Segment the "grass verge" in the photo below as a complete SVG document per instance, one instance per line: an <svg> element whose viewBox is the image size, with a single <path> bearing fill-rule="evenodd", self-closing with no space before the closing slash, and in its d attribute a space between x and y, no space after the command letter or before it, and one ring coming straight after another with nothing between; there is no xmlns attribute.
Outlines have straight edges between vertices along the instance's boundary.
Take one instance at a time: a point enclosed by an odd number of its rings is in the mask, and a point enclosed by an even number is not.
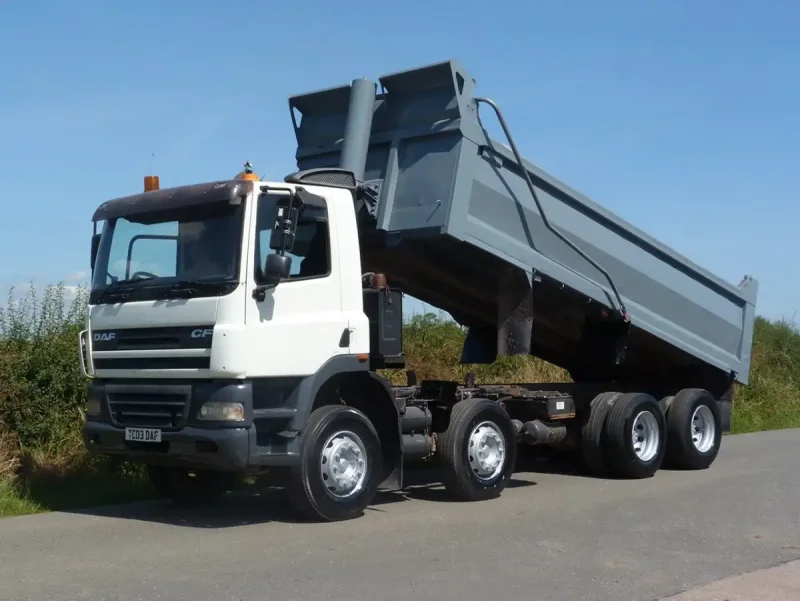
<svg viewBox="0 0 800 601"><path fill-rule="evenodd" d="M77 509L83 507L148 499L156 496L142 468L104 458L91 457L86 452L79 437L75 436L69 441L49 448L25 449L14 443L6 427L4 436L0 423L0 444L5 440L6 444L0 448L0 467L6 466L5 475L0 476L0 517L51 511ZM13 465L13 473L8 467Z"/></svg>
<svg viewBox="0 0 800 601"><path fill-rule="evenodd" d="M0 480L0 518L31 514L36 513L41 511L41 507L24 495L12 481L5 479Z"/></svg>

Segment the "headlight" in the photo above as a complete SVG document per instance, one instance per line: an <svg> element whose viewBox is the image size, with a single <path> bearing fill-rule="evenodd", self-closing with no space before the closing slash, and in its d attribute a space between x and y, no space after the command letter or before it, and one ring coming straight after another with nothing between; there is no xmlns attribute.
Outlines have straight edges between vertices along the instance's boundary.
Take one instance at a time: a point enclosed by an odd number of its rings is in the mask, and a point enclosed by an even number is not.
<svg viewBox="0 0 800 601"><path fill-rule="evenodd" d="M89 397L87 403L86 410L86 414L95 416L100 414L102 410L101 399L97 398Z"/></svg>
<svg viewBox="0 0 800 601"><path fill-rule="evenodd" d="M201 407L199 414L199 419L217 421L244 421L244 404L235 402L206 402Z"/></svg>

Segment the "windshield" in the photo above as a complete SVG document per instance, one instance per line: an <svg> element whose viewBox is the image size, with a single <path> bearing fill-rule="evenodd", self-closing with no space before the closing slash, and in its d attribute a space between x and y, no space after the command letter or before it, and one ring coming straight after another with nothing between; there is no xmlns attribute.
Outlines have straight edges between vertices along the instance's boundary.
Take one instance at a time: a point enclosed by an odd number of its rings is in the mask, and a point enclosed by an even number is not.
<svg viewBox="0 0 800 601"><path fill-rule="evenodd" d="M164 288L181 288L181 282L194 285L193 295L221 294L219 285L238 282L240 249L244 205L231 205L227 202L191 206L160 213L138 213L132 216L111 219L104 223L92 280L91 303L103 302L103 296L124 290L129 300L146 300L162 296Z"/></svg>

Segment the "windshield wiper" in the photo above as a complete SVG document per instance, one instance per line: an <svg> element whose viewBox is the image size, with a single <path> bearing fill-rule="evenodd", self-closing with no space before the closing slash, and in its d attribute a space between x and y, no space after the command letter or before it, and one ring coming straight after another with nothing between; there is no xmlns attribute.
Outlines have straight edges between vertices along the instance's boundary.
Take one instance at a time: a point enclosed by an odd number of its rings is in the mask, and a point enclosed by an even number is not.
<svg viewBox="0 0 800 601"><path fill-rule="evenodd" d="M170 298L188 298L192 296L202 289L215 288L232 284L234 282L228 281L183 280L175 283L164 291L159 297L159 301Z"/></svg>
<svg viewBox="0 0 800 601"><path fill-rule="evenodd" d="M136 288L135 284L153 279L152 277L146 277L144 278L133 278L118 280L107 285L98 296L98 301L119 300L127 300L130 291Z"/></svg>

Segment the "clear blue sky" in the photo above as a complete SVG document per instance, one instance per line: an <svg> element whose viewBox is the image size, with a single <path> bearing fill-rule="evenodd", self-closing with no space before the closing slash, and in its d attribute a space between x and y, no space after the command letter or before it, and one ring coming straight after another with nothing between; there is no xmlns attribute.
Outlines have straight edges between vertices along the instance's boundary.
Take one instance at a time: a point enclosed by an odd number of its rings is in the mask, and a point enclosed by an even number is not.
<svg viewBox="0 0 800 601"><path fill-rule="evenodd" d="M278 179L293 169L294 140L286 101L288 95L450 58L458 58L477 80L479 92L498 100L525 156L695 261L736 284L746 272L760 279L759 313L772 317L791 316L800 306L800 75L800 2L796 0L686 0L526 1L270 1L239 3L178 0L116 2L8 0L0 4L0 183L3 197L0 224L0 285L61 280L87 270L91 212L104 199L138 191L156 153L152 168L164 186L233 176L249 158L260 173Z"/></svg>

